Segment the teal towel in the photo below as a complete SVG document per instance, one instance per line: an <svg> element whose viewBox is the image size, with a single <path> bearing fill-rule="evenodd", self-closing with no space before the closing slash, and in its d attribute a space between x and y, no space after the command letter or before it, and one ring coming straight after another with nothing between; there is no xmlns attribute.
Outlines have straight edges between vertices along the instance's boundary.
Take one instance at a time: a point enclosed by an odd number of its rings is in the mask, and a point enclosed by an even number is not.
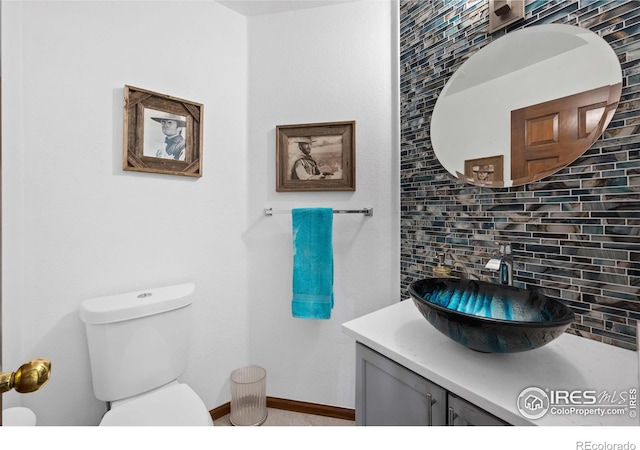
<svg viewBox="0 0 640 450"><path fill-rule="evenodd" d="M293 240L293 285L292 314L295 318L318 319L329 319L334 302L333 291L333 264L332 231L333 210L329 208L301 208L292 210Z"/></svg>

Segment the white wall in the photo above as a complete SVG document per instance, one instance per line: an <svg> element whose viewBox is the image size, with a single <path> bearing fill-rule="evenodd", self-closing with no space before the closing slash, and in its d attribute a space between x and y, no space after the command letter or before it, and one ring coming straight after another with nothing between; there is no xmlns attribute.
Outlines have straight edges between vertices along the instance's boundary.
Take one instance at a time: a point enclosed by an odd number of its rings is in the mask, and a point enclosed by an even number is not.
<svg viewBox="0 0 640 450"><path fill-rule="evenodd" d="M399 156L397 80L397 3L385 1L361 1L274 15L249 18L249 142L248 176L249 182L248 214L250 227L243 235L249 250L249 331L251 360L267 368L269 396L354 408L355 396L355 346L353 341L341 332L342 323L399 300ZM280 125L343 121L356 120L356 192L275 193L275 126ZM354 209L374 207L374 217L359 215L334 216L335 307L328 322L291 318L291 281L292 251L291 220L289 215L263 216L264 207L284 210L317 206Z"/></svg>
<svg viewBox="0 0 640 450"><path fill-rule="evenodd" d="M92 396L85 333L76 311L82 299L192 280L198 287L193 302L196 309L190 364L183 378L199 393L210 409L229 401L228 373L245 364L261 364L268 370L268 396L354 407L354 343L341 332L340 323L397 301L399 281L397 39L397 6L385 1L351 3L247 19L213 2L44 2L2 3L3 257L3 367L8 370L33 357L44 356L54 361L52 379L43 389L30 395L5 394L5 407L23 404L35 410L40 425L97 424L105 406ZM202 179L121 171L123 85L127 84L205 104L204 166ZM357 120L357 191L346 193L275 193L275 125L340 120ZM291 319L291 222L287 215L264 217L266 206L289 209L296 206L374 207L374 217L340 216L335 219L336 305L330 321Z"/></svg>
<svg viewBox="0 0 640 450"><path fill-rule="evenodd" d="M3 2L2 24L3 90L3 297L4 367L14 370L25 360L40 356L52 359L52 379L43 389L30 395L5 394L5 408L21 402L35 411L41 425L97 424L105 407L92 395L85 333L76 311L83 299L193 280L197 289L194 299L195 317L191 363L184 377L212 408L228 401L228 372L247 360L246 305L247 292L246 249L239 232L246 224L247 35L246 19L213 2L44 2ZM122 171L123 85L127 84L204 104L204 175L201 179Z"/></svg>

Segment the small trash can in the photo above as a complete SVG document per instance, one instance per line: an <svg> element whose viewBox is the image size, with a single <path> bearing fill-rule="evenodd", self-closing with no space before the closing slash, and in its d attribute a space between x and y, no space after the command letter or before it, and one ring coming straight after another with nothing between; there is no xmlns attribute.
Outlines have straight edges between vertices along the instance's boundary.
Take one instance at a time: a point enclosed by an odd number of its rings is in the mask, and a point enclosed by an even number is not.
<svg viewBox="0 0 640 450"><path fill-rule="evenodd" d="M232 372L230 377L231 385L230 421L232 425L241 426L254 426L261 425L267 419L266 394L266 370L259 366L254 365L237 369Z"/></svg>

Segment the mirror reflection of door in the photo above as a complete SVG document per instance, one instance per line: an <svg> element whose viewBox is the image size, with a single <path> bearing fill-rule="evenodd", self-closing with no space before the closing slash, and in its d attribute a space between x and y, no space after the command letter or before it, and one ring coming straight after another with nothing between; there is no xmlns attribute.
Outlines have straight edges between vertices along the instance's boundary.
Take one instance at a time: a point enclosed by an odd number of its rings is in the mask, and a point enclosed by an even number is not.
<svg viewBox="0 0 640 450"><path fill-rule="evenodd" d="M607 86L512 111L511 116L511 175L515 185L540 179L559 170L576 159L595 142L611 120L621 93L621 83L613 86Z"/></svg>

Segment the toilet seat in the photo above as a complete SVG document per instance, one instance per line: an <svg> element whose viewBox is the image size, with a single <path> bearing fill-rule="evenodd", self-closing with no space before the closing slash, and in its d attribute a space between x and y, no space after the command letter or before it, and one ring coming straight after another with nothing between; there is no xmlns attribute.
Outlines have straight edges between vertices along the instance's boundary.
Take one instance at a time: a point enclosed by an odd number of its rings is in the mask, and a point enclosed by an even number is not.
<svg viewBox="0 0 640 450"><path fill-rule="evenodd" d="M116 405L104 415L100 425L105 426L207 426L213 425L210 414L199 396L186 384L176 383L126 401Z"/></svg>

